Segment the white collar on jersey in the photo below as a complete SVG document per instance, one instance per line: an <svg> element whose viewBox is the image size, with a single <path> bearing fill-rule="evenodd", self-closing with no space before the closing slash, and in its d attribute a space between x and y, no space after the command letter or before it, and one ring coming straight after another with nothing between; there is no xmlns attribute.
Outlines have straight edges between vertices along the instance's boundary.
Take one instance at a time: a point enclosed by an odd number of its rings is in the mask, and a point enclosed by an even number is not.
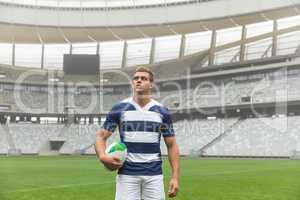
<svg viewBox="0 0 300 200"><path fill-rule="evenodd" d="M140 111L148 111L152 106L157 105L161 105L160 103L153 99L149 99L151 100L144 106L143 107L139 105L136 101L135 102L133 97L130 97L122 101L125 102L126 102L130 103L135 106L136 109Z"/></svg>

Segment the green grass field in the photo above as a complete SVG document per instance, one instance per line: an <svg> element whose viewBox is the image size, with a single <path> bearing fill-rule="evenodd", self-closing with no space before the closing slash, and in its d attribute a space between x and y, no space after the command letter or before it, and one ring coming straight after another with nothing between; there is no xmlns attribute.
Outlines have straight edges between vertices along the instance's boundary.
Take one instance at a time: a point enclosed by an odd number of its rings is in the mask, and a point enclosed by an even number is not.
<svg viewBox="0 0 300 200"><path fill-rule="evenodd" d="M181 164L181 172L180 193L176 199L181 200L300 200L300 161L284 160L261 160L239 159L201 159L183 158ZM110 200L114 199L114 181L115 173L105 170L95 157L90 156L84 157L67 156L51 157L2 157L0 159L0 200ZM170 172L168 162L164 161L165 182L168 183Z"/></svg>

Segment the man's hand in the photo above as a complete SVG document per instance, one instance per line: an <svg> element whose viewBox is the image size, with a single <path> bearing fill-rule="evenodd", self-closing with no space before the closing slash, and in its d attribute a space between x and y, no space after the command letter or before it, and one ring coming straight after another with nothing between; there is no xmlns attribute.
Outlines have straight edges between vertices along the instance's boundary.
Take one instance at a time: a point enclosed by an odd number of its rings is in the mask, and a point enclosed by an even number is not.
<svg viewBox="0 0 300 200"><path fill-rule="evenodd" d="M95 149L98 159L103 163L106 168L112 171L118 169L122 166L122 163L119 158L111 156L105 153L106 143L107 139L112 135L112 133L104 129L101 129L101 130L97 132L96 137Z"/></svg>
<svg viewBox="0 0 300 200"><path fill-rule="evenodd" d="M119 158L107 155L104 155L100 157L100 161L103 163L106 168L112 171L115 170L119 169L122 165L122 163L120 159Z"/></svg>
<svg viewBox="0 0 300 200"><path fill-rule="evenodd" d="M180 159L179 154L179 150L175 137L164 137L165 142L167 146L168 151L168 155L169 161L171 165L172 171L172 177L169 184L168 196L172 198L176 196L178 192L179 186L179 179L180 175L179 170Z"/></svg>
<svg viewBox="0 0 300 200"><path fill-rule="evenodd" d="M172 198L176 196L179 190L179 188L178 179L174 178L173 177L170 181L169 186L168 196Z"/></svg>

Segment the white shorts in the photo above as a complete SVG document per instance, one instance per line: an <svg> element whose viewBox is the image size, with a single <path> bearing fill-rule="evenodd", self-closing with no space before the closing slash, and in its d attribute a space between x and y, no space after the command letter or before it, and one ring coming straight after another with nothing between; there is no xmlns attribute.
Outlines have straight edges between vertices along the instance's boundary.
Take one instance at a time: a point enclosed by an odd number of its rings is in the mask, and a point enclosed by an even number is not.
<svg viewBox="0 0 300 200"><path fill-rule="evenodd" d="M122 175L117 175L116 180L116 191L115 200L165 200L165 196L163 179L163 175L147 176L142 176Z"/></svg>

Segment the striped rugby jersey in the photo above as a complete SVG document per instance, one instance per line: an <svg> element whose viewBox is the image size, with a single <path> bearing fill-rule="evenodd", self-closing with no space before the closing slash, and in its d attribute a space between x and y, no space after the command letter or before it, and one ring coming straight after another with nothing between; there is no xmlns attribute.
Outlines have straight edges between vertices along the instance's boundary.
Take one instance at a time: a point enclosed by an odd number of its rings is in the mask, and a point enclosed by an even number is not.
<svg viewBox="0 0 300 200"><path fill-rule="evenodd" d="M107 116L102 128L112 132L114 132L117 127L119 128L120 138L121 142L125 143L128 151L128 155L122 167L119 169L118 174L135 175L158 175L163 173L161 167L162 163L160 145L161 134L164 137L175 136L174 132L171 117L168 109L156 101L151 99L149 103L143 107L139 106L131 97L120 102L114 106Z"/></svg>

